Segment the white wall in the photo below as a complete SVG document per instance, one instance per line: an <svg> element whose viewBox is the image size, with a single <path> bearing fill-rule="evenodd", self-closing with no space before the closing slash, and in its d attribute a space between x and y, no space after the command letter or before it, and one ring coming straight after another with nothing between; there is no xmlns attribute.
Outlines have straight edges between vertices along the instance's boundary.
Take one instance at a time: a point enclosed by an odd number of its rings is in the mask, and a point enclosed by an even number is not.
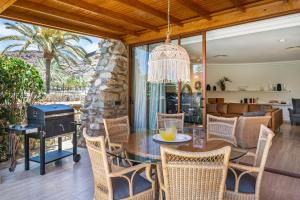
<svg viewBox="0 0 300 200"><path fill-rule="evenodd" d="M207 92L207 98L221 97L225 98L225 102L238 102L245 97L250 98L250 97L257 98L258 96L258 103L266 103L270 100L274 100L285 101L289 104L291 104L291 97L300 98L300 60L297 61L278 62L262 63L253 63L231 64L207 64L207 84L215 85L218 80L224 76L229 77L232 81L232 83L227 84L226 90L238 90L238 86L248 86L247 90L260 90L260 88L264 86L264 90L268 90L271 84L278 83L286 84L287 90L292 91L285 93L251 92ZM289 119L287 111L288 106L281 106L284 111L284 120L288 121ZM218 86L216 90L220 90Z"/></svg>

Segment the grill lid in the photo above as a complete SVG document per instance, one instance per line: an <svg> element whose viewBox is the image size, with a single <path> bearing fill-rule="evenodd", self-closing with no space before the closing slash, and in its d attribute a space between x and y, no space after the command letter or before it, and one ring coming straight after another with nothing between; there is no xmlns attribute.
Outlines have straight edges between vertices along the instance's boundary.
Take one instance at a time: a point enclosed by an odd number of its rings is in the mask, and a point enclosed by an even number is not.
<svg viewBox="0 0 300 200"><path fill-rule="evenodd" d="M37 109L35 110L39 110L44 113L46 114L44 115L56 114L70 112L74 112L74 110L71 106L62 104L51 104L49 105L33 105L30 107Z"/></svg>

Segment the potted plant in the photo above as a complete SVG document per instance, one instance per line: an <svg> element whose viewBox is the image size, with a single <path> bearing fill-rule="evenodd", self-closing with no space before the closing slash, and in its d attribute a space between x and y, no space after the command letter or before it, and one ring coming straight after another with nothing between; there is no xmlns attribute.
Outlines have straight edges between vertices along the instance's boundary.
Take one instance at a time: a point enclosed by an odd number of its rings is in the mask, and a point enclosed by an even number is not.
<svg viewBox="0 0 300 200"><path fill-rule="evenodd" d="M218 81L217 83L218 87L219 85L221 89L223 91L225 91L226 87L226 82L232 82L228 77L224 77Z"/></svg>

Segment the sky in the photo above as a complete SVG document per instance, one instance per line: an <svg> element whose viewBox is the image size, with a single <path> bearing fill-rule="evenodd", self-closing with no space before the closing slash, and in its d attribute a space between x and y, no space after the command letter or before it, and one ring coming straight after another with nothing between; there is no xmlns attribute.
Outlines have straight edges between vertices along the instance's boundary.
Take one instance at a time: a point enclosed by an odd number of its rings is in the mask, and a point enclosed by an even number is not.
<svg viewBox="0 0 300 200"><path fill-rule="evenodd" d="M98 41L99 39L95 37L88 36L92 41L92 43L91 43L87 41L83 40L79 42L79 45L83 47L87 52L88 53L95 51L98 47ZM15 31L11 30L5 28L5 24L3 24L7 22L14 23L14 21L3 19L0 18L0 37L8 36L9 35L14 35L19 34ZM0 52L8 45L9 45L10 42L0 42ZM18 50L17 48L15 49L11 49L14 50Z"/></svg>

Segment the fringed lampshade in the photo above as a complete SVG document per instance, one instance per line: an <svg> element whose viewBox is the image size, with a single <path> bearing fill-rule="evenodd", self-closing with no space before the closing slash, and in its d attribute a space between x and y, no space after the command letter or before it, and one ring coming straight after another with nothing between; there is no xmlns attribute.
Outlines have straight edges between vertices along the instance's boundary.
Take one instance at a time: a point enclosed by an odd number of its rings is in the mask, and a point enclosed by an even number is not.
<svg viewBox="0 0 300 200"><path fill-rule="evenodd" d="M185 49L178 45L170 43L167 38L167 42L153 49L150 55L148 65L149 65L148 72L148 82L162 83L167 82L190 81L190 61L189 56Z"/></svg>
<svg viewBox="0 0 300 200"><path fill-rule="evenodd" d="M166 42L163 44L154 48L149 57L148 68L148 81L155 83L175 82L184 81L190 81L190 61L189 56L185 49L179 45L173 44L171 43L170 36L171 31L170 26L170 0L168 0L168 28Z"/></svg>

